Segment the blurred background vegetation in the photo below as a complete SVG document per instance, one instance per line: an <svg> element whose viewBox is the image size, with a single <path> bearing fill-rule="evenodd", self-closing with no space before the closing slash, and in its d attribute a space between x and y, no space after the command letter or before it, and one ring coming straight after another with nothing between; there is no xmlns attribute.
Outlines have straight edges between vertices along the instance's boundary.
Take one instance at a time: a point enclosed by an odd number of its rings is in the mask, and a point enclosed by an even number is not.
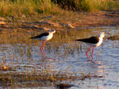
<svg viewBox="0 0 119 89"><path fill-rule="evenodd" d="M0 0L0 16L20 16L24 15L29 16L33 15L46 14L63 14L67 12L76 11L80 12L81 11L92 11L109 10L115 10L119 9L119 1L117 0L118 1L110 0Z"/></svg>

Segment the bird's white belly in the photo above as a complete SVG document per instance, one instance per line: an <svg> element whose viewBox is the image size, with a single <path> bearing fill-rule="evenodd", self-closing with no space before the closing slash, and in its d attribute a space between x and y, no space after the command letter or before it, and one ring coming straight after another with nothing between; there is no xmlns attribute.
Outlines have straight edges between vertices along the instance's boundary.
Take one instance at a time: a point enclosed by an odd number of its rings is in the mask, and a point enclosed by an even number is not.
<svg viewBox="0 0 119 89"><path fill-rule="evenodd" d="M49 40L53 37L52 33L51 35L45 36L40 39L42 40Z"/></svg>

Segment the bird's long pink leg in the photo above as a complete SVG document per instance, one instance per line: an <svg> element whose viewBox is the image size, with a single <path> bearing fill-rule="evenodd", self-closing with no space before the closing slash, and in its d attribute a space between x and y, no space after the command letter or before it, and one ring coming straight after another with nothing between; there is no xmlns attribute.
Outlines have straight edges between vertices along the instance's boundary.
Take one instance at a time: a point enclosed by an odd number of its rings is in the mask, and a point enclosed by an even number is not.
<svg viewBox="0 0 119 89"><path fill-rule="evenodd" d="M42 44L41 48L40 48L43 56L45 56L44 49L43 48L45 45L45 41L43 41Z"/></svg>
<svg viewBox="0 0 119 89"><path fill-rule="evenodd" d="M92 56L92 60L93 62L93 57L94 47L92 47L92 53L91 58Z"/></svg>
<svg viewBox="0 0 119 89"><path fill-rule="evenodd" d="M89 58L88 53L90 50L90 48L88 48L87 52L86 50L86 55L89 62Z"/></svg>

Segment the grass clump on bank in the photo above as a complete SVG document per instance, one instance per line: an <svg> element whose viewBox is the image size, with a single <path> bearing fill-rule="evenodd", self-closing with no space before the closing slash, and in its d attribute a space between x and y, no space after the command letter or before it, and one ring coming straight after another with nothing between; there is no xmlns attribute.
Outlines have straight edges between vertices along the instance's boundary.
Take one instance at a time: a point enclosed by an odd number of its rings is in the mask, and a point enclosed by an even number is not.
<svg viewBox="0 0 119 89"><path fill-rule="evenodd" d="M119 8L119 4L118 4L113 0L51 0L53 1L61 6L62 8L74 10L84 11L88 11L101 10L110 10L114 8Z"/></svg>
<svg viewBox="0 0 119 89"><path fill-rule="evenodd" d="M113 3L114 5L113 0L83 0L81 3L83 11L84 10L89 11L102 10L111 10L114 6L113 7Z"/></svg>
<svg viewBox="0 0 119 89"><path fill-rule="evenodd" d="M62 10L56 5L51 2L51 0L1 0L0 3L0 16L15 16L30 15L38 15L39 13L50 14L56 14L60 12L62 12Z"/></svg>
<svg viewBox="0 0 119 89"><path fill-rule="evenodd" d="M33 15L37 15L42 13L43 14L63 14L67 12L67 10L83 11L87 11L104 10L110 10L119 8L119 4L116 2L112 0L0 0L0 16L15 16L30 15L30 16Z"/></svg>

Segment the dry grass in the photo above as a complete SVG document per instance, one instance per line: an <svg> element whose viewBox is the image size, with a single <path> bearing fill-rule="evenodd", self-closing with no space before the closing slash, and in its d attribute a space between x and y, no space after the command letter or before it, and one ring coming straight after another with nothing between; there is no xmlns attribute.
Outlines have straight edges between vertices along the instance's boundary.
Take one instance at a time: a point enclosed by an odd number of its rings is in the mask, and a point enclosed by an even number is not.
<svg viewBox="0 0 119 89"><path fill-rule="evenodd" d="M8 72L10 73L0 73L0 82L3 83L10 83L14 84L17 83L15 84L20 83L24 83L22 82L26 83L25 82L29 83L30 81L31 85L34 81L41 82L45 82L43 83L48 82L54 82L55 84L62 81L69 81L80 80L84 80L88 78L89 79L94 77L95 78L100 78L103 76L91 75L90 73L86 74L81 74L81 76L78 76L74 74L68 73L69 74L65 73L60 73L62 72L56 73L51 73L53 74L49 73L51 74L45 73L44 73L41 71L38 75L36 72L32 73L26 73L28 72L24 73L10 72L12 73Z"/></svg>
<svg viewBox="0 0 119 89"><path fill-rule="evenodd" d="M110 10L117 9L119 8L119 4L116 2L115 4L115 1L111 0L69 0L71 1L65 0L60 1L58 0L1 0L0 3L0 16L12 16L16 17L23 16L36 16L40 14L46 14L44 15L49 14L47 15L51 14L54 15L54 14L56 15L63 14L61 15L66 14L68 13L69 15L70 13L71 12L66 10L67 8L70 9L71 9L79 11L89 11L106 10ZM65 10L62 10L64 9L65 7ZM60 8L61 7L63 8Z"/></svg>
<svg viewBox="0 0 119 89"><path fill-rule="evenodd" d="M46 14L44 15L51 14L62 14L68 11L65 11L60 8L56 5L51 2L51 0L44 0L46 1L42 0L21 0L23 1L19 0L12 0L14 1L10 0L3 0L1 1L0 2L0 6L1 4L0 9L0 16L12 16L16 17L23 16L33 16L31 15L36 16L39 14Z"/></svg>
<svg viewBox="0 0 119 89"><path fill-rule="evenodd" d="M0 36L0 44L14 44L18 43L29 44L36 42L36 43L40 41L37 40L34 40L30 39L30 37L41 34L42 33L46 31L41 30L43 31L39 30L39 31L36 29L37 30L33 29L28 29L30 30L20 28L16 29L12 28L14 29L5 29L1 31ZM79 30L72 30L56 31L53 38L50 42L58 43L56 42L61 43L63 42L64 44L65 42L68 43L72 43L72 41L74 42L76 38L84 38L90 36L90 34L95 34L92 29L86 30L88 29L83 29ZM5 40L2 40L3 39Z"/></svg>

